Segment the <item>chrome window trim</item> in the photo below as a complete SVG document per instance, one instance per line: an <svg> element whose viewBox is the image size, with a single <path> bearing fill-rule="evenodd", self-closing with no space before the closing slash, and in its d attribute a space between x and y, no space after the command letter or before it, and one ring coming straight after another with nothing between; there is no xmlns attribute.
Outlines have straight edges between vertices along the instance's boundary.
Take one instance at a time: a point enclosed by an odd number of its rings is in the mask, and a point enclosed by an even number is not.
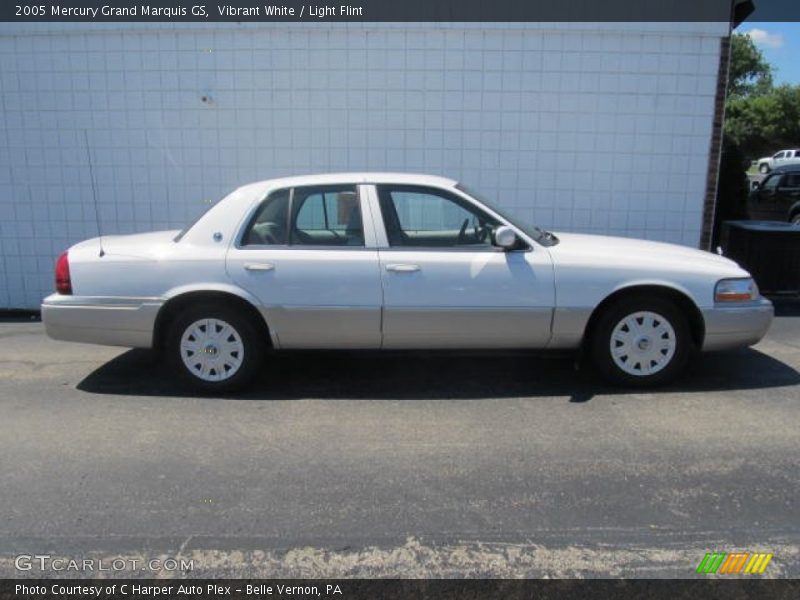
<svg viewBox="0 0 800 600"><path fill-rule="evenodd" d="M515 253L527 253L533 251L529 248L523 248L512 250L505 250L499 247L493 246L470 247L470 246L451 247L445 246L391 246L384 248L379 248L380 252L394 251L395 252L420 252L433 253L437 252L460 253L500 253L504 254Z"/></svg>
<svg viewBox="0 0 800 600"><path fill-rule="evenodd" d="M351 251L355 250L362 251L376 251L378 248L363 246L345 246L337 245L333 246L321 245L300 245L302 244L292 245L283 244L277 245L268 245L254 244L241 247L237 249L246 250L325 250L329 251L333 250L346 251Z"/></svg>

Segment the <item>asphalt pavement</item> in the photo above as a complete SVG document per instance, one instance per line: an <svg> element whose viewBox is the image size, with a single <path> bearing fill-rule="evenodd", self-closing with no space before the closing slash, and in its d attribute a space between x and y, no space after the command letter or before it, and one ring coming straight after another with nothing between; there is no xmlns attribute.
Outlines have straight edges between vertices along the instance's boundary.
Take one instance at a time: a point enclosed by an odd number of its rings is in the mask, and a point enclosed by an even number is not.
<svg viewBox="0 0 800 600"><path fill-rule="evenodd" d="M193 572L134 568L121 571L63 570L59 575L330 577L410 576L691 577L706 551L773 552L765 577L800 577L800 462L800 304L784 304L767 338L752 349L701 356L680 384L648 392L611 389L567 358L517 353L404 353L310 352L271 355L255 388L239 397L190 397L149 352L63 343L47 339L39 322L5 319L0 328L0 576L43 576L54 571L16 570L15 556L40 555L81 560L175 558L193 561Z"/></svg>

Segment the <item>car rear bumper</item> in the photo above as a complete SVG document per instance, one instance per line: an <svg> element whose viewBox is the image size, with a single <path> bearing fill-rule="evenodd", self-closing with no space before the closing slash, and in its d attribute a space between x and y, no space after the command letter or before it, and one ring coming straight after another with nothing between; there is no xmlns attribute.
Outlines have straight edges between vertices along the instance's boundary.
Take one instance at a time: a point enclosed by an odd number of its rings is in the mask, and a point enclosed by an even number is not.
<svg viewBox="0 0 800 600"><path fill-rule="evenodd" d="M48 336L58 340L117 346L148 348L152 346L155 320L163 301L158 298L122 298L74 296L54 294L45 298L41 306L42 319Z"/></svg>
<svg viewBox="0 0 800 600"><path fill-rule="evenodd" d="M753 345L761 340L768 330L774 315L773 303L763 297L756 302L743 306L720 306L702 311L705 323L705 337L702 350L707 351L728 349Z"/></svg>

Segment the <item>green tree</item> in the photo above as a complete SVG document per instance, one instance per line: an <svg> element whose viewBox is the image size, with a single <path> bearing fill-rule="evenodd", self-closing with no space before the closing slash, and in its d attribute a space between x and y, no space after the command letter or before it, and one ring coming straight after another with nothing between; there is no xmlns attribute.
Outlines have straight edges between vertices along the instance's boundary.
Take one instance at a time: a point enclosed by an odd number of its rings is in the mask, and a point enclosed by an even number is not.
<svg viewBox="0 0 800 600"><path fill-rule="evenodd" d="M746 160L752 160L772 153L783 147L800 146L800 85L783 85L775 87L773 83L772 68L748 35L734 32L731 39L730 71L726 106L725 133L733 144L738 145Z"/></svg>
<svg viewBox="0 0 800 600"><path fill-rule="evenodd" d="M726 107L725 133L741 148L744 155L752 160L762 155L769 154L783 147L800 145L800 86L780 85L763 94L729 98Z"/></svg>
<svg viewBox="0 0 800 600"><path fill-rule="evenodd" d="M765 59L762 53L747 34L734 33L731 38L730 71L729 75L728 96L732 98L737 98L768 93L772 87L773 80L771 67Z"/></svg>

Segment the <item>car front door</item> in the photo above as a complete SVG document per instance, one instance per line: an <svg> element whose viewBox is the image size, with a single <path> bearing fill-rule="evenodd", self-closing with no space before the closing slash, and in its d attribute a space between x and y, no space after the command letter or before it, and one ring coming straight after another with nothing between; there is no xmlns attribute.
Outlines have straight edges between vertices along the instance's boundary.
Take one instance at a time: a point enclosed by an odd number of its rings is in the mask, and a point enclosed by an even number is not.
<svg viewBox="0 0 800 600"><path fill-rule="evenodd" d="M522 242L516 250L503 251L492 244L494 230L501 224L499 220L455 192L438 188L412 185L376 185L371 191L374 214L381 216L384 227L377 232L380 266L384 296L383 319L383 348L441 348L544 347L549 342L554 301L554 276L549 252L543 247L532 248Z"/></svg>
<svg viewBox="0 0 800 600"><path fill-rule="evenodd" d="M382 294L374 232L371 218L364 219L364 192L358 185L322 185L281 189L271 192L255 209L227 254L226 265L228 274L237 284L260 300L273 339L283 348L378 348L381 341L380 329Z"/></svg>

